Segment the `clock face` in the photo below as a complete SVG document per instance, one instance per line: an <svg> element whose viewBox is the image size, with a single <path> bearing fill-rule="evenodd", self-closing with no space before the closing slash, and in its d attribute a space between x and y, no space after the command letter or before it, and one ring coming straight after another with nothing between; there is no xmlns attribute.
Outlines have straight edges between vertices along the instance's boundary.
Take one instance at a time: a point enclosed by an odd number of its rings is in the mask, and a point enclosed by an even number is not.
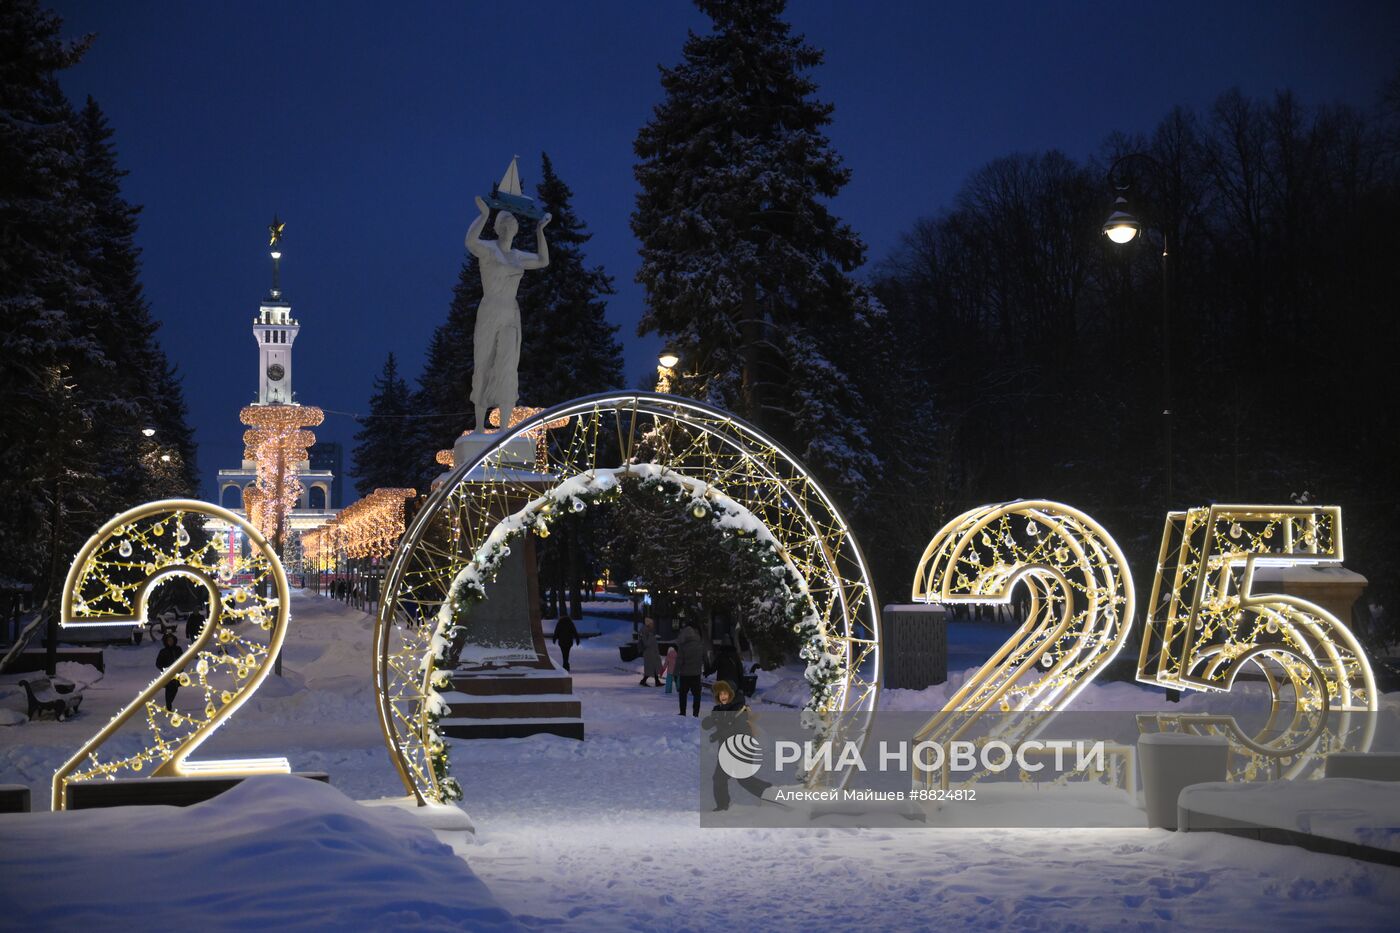
<svg viewBox="0 0 1400 933"><path fill-rule="evenodd" d="M272 363L267 370L267 375L270 380L275 381L279 381L284 377L285 373L283 366L279 363Z"/></svg>

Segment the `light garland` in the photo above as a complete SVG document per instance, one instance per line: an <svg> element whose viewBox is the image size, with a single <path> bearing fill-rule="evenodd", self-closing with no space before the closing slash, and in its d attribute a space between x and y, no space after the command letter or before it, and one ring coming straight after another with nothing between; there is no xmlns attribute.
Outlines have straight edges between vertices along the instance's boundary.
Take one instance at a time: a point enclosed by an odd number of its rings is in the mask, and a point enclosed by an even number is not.
<svg viewBox="0 0 1400 933"><path fill-rule="evenodd" d="M255 461L257 473L256 494L249 506L248 490L245 490L245 512L251 517L257 515L256 525L270 540L281 543L285 532L287 515L296 507L303 490L297 471L298 464L307 459L309 449L315 442L315 435L305 428L322 424L324 412L315 406L289 405L249 405L240 410L240 421L251 428L244 433L244 459Z"/></svg>
<svg viewBox="0 0 1400 933"><path fill-rule="evenodd" d="M145 621L149 595L162 581L179 575L202 585L210 595L210 614L198 638L53 775L53 808L65 808L68 788L72 783L121 777L161 777L203 773L242 774L289 770L284 759L190 763L185 759L259 687L284 639L288 614L288 585L276 553L257 529L230 511L195 500L166 500L137 507L110 520L79 550L64 584L60 621L64 628L120 624L139 626ZM217 539L211 538L196 547L191 529L213 518L245 533L250 546L249 556L221 553ZM125 740L115 758L100 757L101 747L139 713L144 713L146 740L133 751ZM170 680L199 693L193 707L168 712L156 697Z"/></svg>
<svg viewBox="0 0 1400 933"><path fill-rule="evenodd" d="M381 728L407 790L423 801L439 801L461 792L446 771L445 743L433 724L447 707L437 692L451 684L451 673L436 666L451 646L452 604L475 598L468 567L490 570L493 551L485 545L506 547L526 514L534 515L530 530L548 532L549 519L539 519L542 508L558 509L561 494L573 510L606 493L589 485L612 470L641 475L655 469L661 494L674 497L678 489L707 510L717 503L724 514L747 514L770 535L777 554L805 592L810 609L798 623L813 689L808 718L830 734L849 728L863 737L879 689L879 611L860 548L828 495L795 459L762 433L730 415L693 400L654 393L618 393L577 400L521 421L469 464L458 464L418 513L396 551L387 574L376 629L376 672ZM534 475L511 469L504 452L512 441L566 418L570 420Z"/></svg>
<svg viewBox="0 0 1400 933"><path fill-rule="evenodd" d="M327 523L302 535L302 545L308 560L320 568L342 556L350 559L383 558L391 554L404 532L406 502L417 495L416 490L409 488L377 488L364 498L343 509Z"/></svg>
<svg viewBox="0 0 1400 933"><path fill-rule="evenodd" d="M1369 749L1374 735L1375 716L1365 715L1359 731L1351 726L1351 712L1374 713L1379 706L1371 664L1358 640L1342 621L1320 606L1295 597L1254 592L1255 569L1260 566L1339 565L1343 562L1342 510L1327 506L1215 505L1167 515L1137 673L1138 681L1171 688L1223 692L1231 689L1240 671L1251 665L1262 672L1270 692L1270 716L1261 731L1247 736L1232 717L1194 714L1154 717L1155 725L1225 734L1232 742L1232 777L1248 780L1280 770L1280 776L1295 777L1316 766L1327 753L1347 747ZM1295 700L1290 718L1281 719L1282 697L1291 686Z"/></svg>
<svg viewBox="0 0 1400 933"><path fill-rule="evenodd" d="M947 523L926 547L915 574L911 597L915 602L991 604L1010 604L1017 583L1025 583L1028 599L1027 618L1010 640L982 666L920 731L915 740L945 742L966 738L988 738L975 731L981 717L999 713L1052 713L1063 708L1117 655L1131 626L1135 605L1134 581L1120 548L1109 534L1085 513L1056 502L1036 500L978 507ZM990 731L1000 740L1015 744L1033 738L1048 722L1049 716L1031 715L997 720Z"/></svg>

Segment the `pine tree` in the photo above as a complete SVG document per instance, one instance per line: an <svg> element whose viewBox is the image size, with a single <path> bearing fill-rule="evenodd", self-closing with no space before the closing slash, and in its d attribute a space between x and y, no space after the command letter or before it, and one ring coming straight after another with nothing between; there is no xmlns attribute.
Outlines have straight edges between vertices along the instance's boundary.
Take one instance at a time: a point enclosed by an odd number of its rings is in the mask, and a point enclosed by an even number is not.
<svg viewBox="0 0 1400 933"><path fill-rule="evenodd" d="M380 376L376 378L368 416L355 436L356 446L353 452L353 468L358 495L365 496L377 488L414 486L415 478L412 461L406 454L414 449L413 429L408 417L411 411L409 390L405 381L399 374L394 353L389 353Z"/></svg>
<svg viewBox="0 0 1400 933"><path fill-rule="evenodd" d="M822 62L822 52L808 45L782 19L784 0L696 0L715 25L711 34L689 36L679 65L661 70L665 97L634 141L640 190L631 226L642 243L639 277L650 303L639 331L664 335L681 353L686 374L678 387L750 418L788 442L818 473L858 500L879 466L862 423L865 405L838 360L841 347L881 309L850 274L864 261L864 245L858 236L826 208L850 177L824 133L833 108L812 98L817 88L807 73Z"/></svg>
<svg viewBox="0 0 1400 933"><path fill-rule="evenodd" d="M621 348L616 339L617 326L607 323L605 297L614 293L612 280L600 266L588 266L582 247L592 238L584 223L573 210L571 189L558 177L547 154L541 156L541 181L536 189L537 203L553 217L546 233L550 259L548 268L525 275L518 296L522 318L522 346L520 368L521 404L546 408L578 397L620 387L622 379ZM519 242L533 242L533 223L527 239Z"/></svg>

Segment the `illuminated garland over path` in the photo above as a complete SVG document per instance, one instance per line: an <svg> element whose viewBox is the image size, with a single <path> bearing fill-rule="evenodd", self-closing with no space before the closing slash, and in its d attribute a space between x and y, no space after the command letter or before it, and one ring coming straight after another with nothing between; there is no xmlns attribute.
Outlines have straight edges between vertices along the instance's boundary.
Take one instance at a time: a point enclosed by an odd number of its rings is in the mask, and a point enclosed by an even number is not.
<svg viewBox="0 0 1400 933"><path fill-rule="evenodd" d="M341 556L351 559L384 558L391 554L405 531L405 503L417 495L416 490L409 488L379 488L346 508L324 525L303 533L301 540L306 562L319 570L330 569Z"/></svg>
<svg viewBox="0 0 1400 933"><path fill-rule="evenodd" d="M445 707L435 692L450 685L451 673L435 666L450 641L442 624L453 625L450 596L470 602L485 586L494 551L525 530L526 515L531 515L530 530L549 527L541 509L575 508L614 493L597 485L601 477L635 474L641 483L650 478L666 495L687 501L702 498L717 520L753 528L755 546L772 546L783 584L806 597L800 623L813 687L813 708L824 709L827 728L863 729L877 697L880 667L878 606L860 548L832 500L796 459L758 430L731 415L691 399L650 393L615 393L580 399L537 414L504 432L471 463L457 465L413 520L390 564L376 627L375 667L381 727L406 789L421 801L441 801L460 791L446 773L445 746L432 724ZM505 453L510 442L567 417L568 427L551 432L544 471L521 470L512 466Z"/></svg>
<svg viewBox="0 0 1400 933"><path fill-rule="evenodd" d="M1370 749L1377 717L1363 714L1360 729L1351 726L1351 713L1375 714L1379 702L1372 670L1363 648L1344 622L1320 606L1296 597L1255 592L1255 569L1260 566L1339 565L1344 561L1341 508L1330 506L1215 505L1171 513L1167 516L1137 674L1138 681L1173 688L1223 692L1231 689L1239 672L1250 665L1262 672L1270 692L1270 715L1256 735L1246 736L1232 717L1205 714L1156 717L1159 722L1227 735L1232 743L1231 778L1273 777L1276 766L1284 765L1278 776L1297 777L1334 751ZM1290 717L1283 719L1281 700L1290 690L1294 700Z"/></svg>
<svg viewBox="0 0 1400 933"><path fill-rule="evenodd" d="M250 520L269 539L280 545L284 537L287 516L300 499L302 488L297 472L298 464L307 459L309 449L315 442L315 435L305 428L321 424L324 418L322 410L313 406L291 405L249 405L240 410L240 421L251 428L244 433L244 459L255 461L257 472L257 484L244 490L244 509Z"/></svg>
<svg viewBox="0 0 1400 933"><path fill-rule="evenodd" d="M122 777L184 776L193 773L240 774L289 771L285 759L192 763L185 759L256 690L267 675L285 636L288 617L288 586L280 561L262 533L234 513L208 503L191 500L166 500L137 507L110 520L82 547L71 566L64 585L61 624L65 628L144 624L150 592L168 577L185 577L204 587L209 595L209 616L198 638L53 775L53 808L63 809L70 783ZM251 553L230 559L212 538L196 546L194 530L211 518L221 521L245 534ZM167 711L160 700L163 687L173 678L181 685L176 712ZM121 750L101 755L102 746L114 737ZM143 713L144 735L136 728L122 729Z"/></svg>

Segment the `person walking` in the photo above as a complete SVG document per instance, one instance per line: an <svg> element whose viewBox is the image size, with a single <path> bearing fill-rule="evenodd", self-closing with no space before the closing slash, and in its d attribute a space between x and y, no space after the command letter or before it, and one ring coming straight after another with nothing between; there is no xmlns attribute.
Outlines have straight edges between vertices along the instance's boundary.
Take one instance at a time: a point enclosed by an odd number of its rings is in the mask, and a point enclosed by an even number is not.
<svg viewBox="0 0 1400 933"><path fill-rule="evenodd" d="M646 686L648 678L652 679L657 687L661 686L660 674L661 660L654 619L647 617L644 621L644 625L639 635L639 640L644 668L639 685Z"/></svg>
<svg viewBox="0 0 1400 933"><path fill-rule="evenodd" d="M163 637L162 642L163 646L157 655L156 664L159 670L165 671L178 659L182 652L178 644L177 636L172 632L168 632ZM173 701L178 690L178 682L176 678L172 678L165 686L165 708L173 712Z"/></svg>
<svg viewBox="0 0 1400 933"><path fill-rule="evenodd" d="M685 715L687 693L693 697L693 706L692 715L698 718L701 701L701 680L704 664L705 652L701 635L696 629L692 621L687 620L676 640L677 660L676 670L679 686L679 715Z"/></svg>
<svg viewBox="0 0 1400 933"><path fill-rule="evenodd" d="M725 680L717 680L712 688L715 704L711 713L702 720L701 727L710 730L710 742L721 745L732 736L740 734L753 736L752 715L742 692ZM718 757L712 779L712 787L716 805L715 812L728 810L731 800L729 792L729 775L722 769ZM756 798L763 799L763 793L771 787L771 783L754 776L738 779L740 786Z"/></svg>
<svg viewBox="0 0 1400 933"><path fill-rule="evenodd" d="M581 641L577 629L568 613L560 614L555 626L552 639L558 645L562 659L562 666L565 671L570 671L570 653L573 646Z"/></svg>
<svg viewBox="0 0 1400 933"><path fill-rule="evenodd" d="M673 644L667 651L662 664L661 673L665 680L665 693L668 695L672 693L677 681L676 669L678 655L676 648Z"/></svg>

